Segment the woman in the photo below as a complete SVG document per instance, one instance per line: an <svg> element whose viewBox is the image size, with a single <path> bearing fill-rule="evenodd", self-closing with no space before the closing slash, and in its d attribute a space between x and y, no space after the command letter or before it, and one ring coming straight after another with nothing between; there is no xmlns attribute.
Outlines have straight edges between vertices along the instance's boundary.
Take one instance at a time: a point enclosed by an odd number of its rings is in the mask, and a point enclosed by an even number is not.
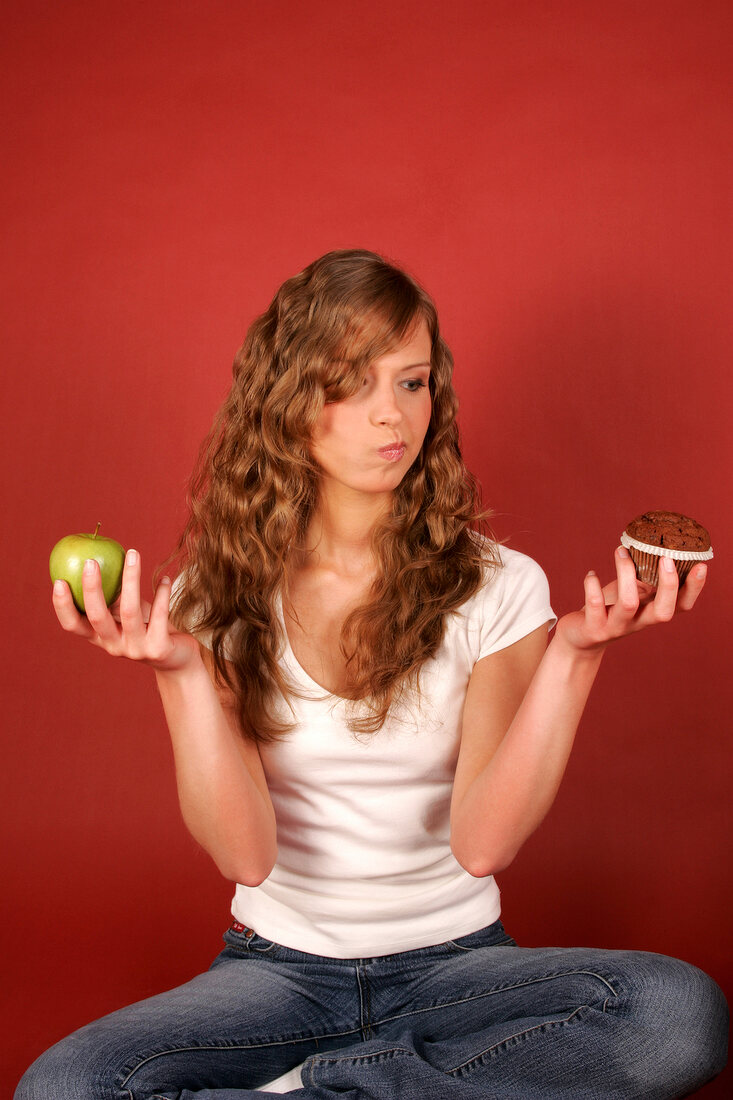
<svg viewBox="0 0 733 1100"><path fill-rule="evenodd" d="M150 608L140 600L140 555L128 551L117 615L105 608L95 562L84 570L86 619L78 614L63 581L54 586L54 606L63 628L112 653L154 668L173 743L180 802L187 827L236 887L226 946L207 973L176 989L98 1020L52 1048L27 1071L15 1098L237 1100L265 1091L315 1098L646 1097L685 1096L718 1072L725 1060L725 1002L713 981L688 964L656 955L583 949L520 949L503 929L494 874L506 867L546 814L558 790L585 702L608 642L692 608L705 583L705 565L697 566L679 593L675 569L663 573L656 592L638 585L628 553L616 550L616 580L603 589L595 573L585 576L585 607L555 623L544 573L530 559L476 532L485 518L458 447L450 358L431 300L412 279L373 253L348 251L329 253L283 285L266 313L253 324L235 363L234 384L203 450L193 486L191 518L178 547L181 572L171 611L170 581L162 577Z"/></svg>

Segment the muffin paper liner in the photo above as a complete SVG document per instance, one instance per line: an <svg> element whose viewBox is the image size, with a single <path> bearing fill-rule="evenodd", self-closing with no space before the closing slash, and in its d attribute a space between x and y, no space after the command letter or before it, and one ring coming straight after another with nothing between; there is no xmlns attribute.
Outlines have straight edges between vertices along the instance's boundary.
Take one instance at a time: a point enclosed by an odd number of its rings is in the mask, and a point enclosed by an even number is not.
<svg viewBox="0 0 733 1100"><path fill-rule="evenodd" d="M681 584L696 562L709 560L714 557L712 547L705 551L689 551L677 550L641 542L629 536L624 532L620 538L621 544L628 549L635 565L638 579L653 586L658 584L658 566L660 557L668 557L674 560Z"/></svg>

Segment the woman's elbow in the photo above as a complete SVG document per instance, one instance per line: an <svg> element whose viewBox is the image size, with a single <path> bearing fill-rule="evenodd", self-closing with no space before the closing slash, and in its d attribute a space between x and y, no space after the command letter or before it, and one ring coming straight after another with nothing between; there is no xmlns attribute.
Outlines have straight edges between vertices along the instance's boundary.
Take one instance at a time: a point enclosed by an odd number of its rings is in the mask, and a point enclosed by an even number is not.
<svg viewBox="0 0 733 1100"><path fill-rule="evenodd" d="M269 876L276 862L277 849L265 858L254 860L249 856L238 860L226 859L216 859L215 863L219 871L225 879L237 884L253 888L261 885Z"/></svg>
<svg viewBox="0 0 733 1100"><path fill-rule="evenodd" d="M271 868L264 873L247 871L247 873L234 876L230 875L226 877L237 884L252 888L258 887L266 880L270 873Z"/></svg>
<svg viewBox="0 0 733 1100"><path fill-rule="evenodd" d="M453 854L457 861L467 873L476 878L484 878L498 874L507 869L514 860L516 852L485 851L481 850L461 851L453 847Z"/></svg>

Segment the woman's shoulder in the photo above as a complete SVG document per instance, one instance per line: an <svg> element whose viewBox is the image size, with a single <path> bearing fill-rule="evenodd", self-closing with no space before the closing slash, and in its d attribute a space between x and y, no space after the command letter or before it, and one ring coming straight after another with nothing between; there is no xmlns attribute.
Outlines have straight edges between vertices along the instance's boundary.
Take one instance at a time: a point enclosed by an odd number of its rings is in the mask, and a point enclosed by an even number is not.
<svg viewBox="0 0 733 1100"><path fill-rule="evenodd" d="M485 596L492 587L496 590L510 588L523 581L531 581L535 583L547 582L547 577L539 563L533 558L523 552L506 545L478 532L470 532L479 548L484 566L484 575L482 584L477 595L483 592Z"/></svg>
<svg viewBox="0 0 733 1100"><path fill-rule="evenodd" d="M505 647L544 623L548 623L548 630L555 623L556 617L551 607L549 583L545 572L537 561L525 553L481 536L482 556L486 564L483 580L479 588L460 610L461 616L470 635L479 637L479 657Z"/></svg>

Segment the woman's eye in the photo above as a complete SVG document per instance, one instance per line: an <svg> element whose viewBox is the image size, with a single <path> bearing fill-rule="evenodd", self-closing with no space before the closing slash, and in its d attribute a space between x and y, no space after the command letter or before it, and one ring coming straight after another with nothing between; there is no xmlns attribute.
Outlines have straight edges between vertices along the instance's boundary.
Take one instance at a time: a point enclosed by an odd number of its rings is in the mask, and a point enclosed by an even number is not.
<svg viewBox="0 0 733 1100"><path fill-rule="evenodd" d="M419 379L412 379L404 382L403 385L410 392L416 392L421 388L425 388L426 384L425 382Z"/></svg>

